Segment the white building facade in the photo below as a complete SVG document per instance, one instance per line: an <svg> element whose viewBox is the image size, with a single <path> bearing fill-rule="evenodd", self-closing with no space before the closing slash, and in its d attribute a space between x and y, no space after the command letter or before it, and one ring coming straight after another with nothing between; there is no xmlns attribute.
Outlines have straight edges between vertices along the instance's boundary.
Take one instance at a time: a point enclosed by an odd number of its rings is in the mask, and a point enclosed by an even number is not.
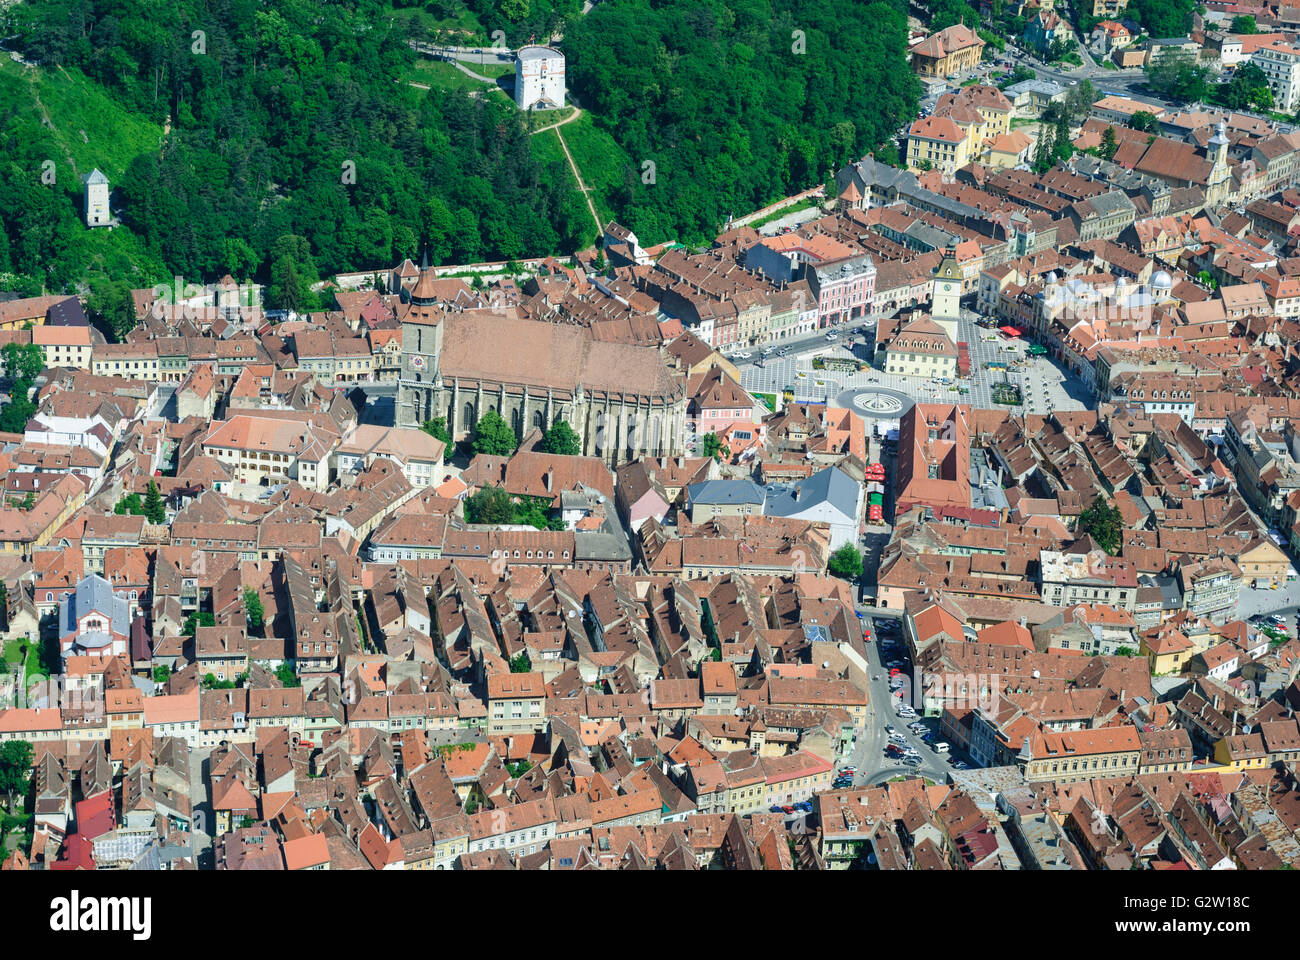
<svg viewBox="0 0 1300 960"><path fill-rule="evenodd" d="M529 45L520 48L517 53L515 77L515 97L517 105L523 110L563 108L565 99L565 57L559 50L549 46Z"/></svg>

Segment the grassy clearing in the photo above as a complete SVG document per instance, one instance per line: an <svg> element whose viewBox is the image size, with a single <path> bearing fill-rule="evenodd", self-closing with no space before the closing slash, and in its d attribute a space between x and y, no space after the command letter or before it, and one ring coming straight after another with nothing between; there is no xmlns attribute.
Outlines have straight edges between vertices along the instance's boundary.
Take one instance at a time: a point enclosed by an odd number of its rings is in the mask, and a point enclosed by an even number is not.
<svg viewBox="0 0 1300 960"><path fill-rule="evenodd" d="M557 130L549 130L532 136L531 142L533 153L536 159L543 164L557 162L567 167L567 162L557 134Z"/></svg>
<svg viewBox="0 0 1300 960"><path fill-rule="evenodd" d="M608 198L622 185L628 171L636 172L635 166L619 144L607 133L595 126L590 115L584 112L580 118L560 129L587 186L602 222L606 222L614 217Z"/></svg>
<svg viewBox="0 0 1300 960"><path fill-rule="evenodd" d="M407 80L446 90L474 90L485 89L488 85L467 75L450 62L422 57L414 62L406 75Z"/></svg>
<svg viewBox="0 0 1300 960"><path fill-rule="evenodd" d="M0 658L7 664L20 664L23 660L23 655L21 651L21 645L26 642L24 639L15 638L4 643L2 656Z"/></svg>

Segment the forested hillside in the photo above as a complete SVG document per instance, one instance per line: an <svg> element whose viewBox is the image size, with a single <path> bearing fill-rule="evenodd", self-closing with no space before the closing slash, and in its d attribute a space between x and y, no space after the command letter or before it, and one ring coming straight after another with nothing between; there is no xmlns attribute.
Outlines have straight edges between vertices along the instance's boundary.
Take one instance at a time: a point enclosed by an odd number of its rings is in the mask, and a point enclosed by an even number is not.
<svg viewBox="0 0 1300 960"><path fill-rule="evenodd" d="M570 87L588 116L565 130L571 150L596 194L597 208L626 221L647 243L672 237L704 242L725 219L826 179L842 162L882 146L915 109L917 85L904 61L905 21L898 0L602 0L585 17L577 0L44 0L6 8L2 27L28 65L6 62L0 72L0 115L0 271L8 288L109 291L119 307L127 285L148 285L177 273L199 283L226 273L267 283L279 305L311 305L310 282L327 273L391 263L426 246L439 263L572 252L592 241L594 227L553 133L531 144L526 122L501 93L457 79L456 90L413 88L412 30L466 43L504 29L511 45L563 31ZM80 227L80 179L95 165L109 173L123 227L110 232Z"/></svg>
<svg viewBox="0 0 1300 960"><path fill-rule="evenodd" d="M905 60L906 22L901 3L838 0L604 0L566 29L564 41L569 84L578 102L593 114L596 126L610 133L625 153L623 182L608 199L613 210L648 243L677 235L686 240L706 240L729 213L742 214L789 193L825 181L836 166L886 144L899 126L914 117L919 87Z"/></svg>
<svg viewBox="0 0 1300 960"><path fill-rule="evenodd" d="M138 153L114 185L123 223L168 270L208 280L226 271L291 286L305 275L389 263L428 244L434 257L446 262L567 252L590 237L591 225L566 169L557 163L546 171L534 160L520 116L504 97L472 99L464 93L425 92L397 82L415 55L374 0L262 3L257 0L46 0L13 9L21 49L46 72L75 68L135 115L171 127L163 148ZM0 265L59 286L75 276L75 265L64 262L79 186L70 170L55 192L38 183L41 159L62 154L46 141L38 116L11 104L0 137L5 172L0 203L6 234L33 228L36 236Z"/></svg>

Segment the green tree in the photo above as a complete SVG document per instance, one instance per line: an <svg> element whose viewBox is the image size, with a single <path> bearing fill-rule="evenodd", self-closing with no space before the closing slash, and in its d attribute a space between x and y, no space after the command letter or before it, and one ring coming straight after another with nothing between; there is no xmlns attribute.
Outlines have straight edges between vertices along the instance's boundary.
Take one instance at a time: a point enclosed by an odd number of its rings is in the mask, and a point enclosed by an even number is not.
<svg viewBox="0 0 1300 960"><path fill-rule="evenodd" d="M208 690L215 690L234 689L236 686L236 681L232 680L218 680L214 673L207 673L201 679L200 684L203 689Z"/></svg>
<svg viewBox="0 0 1300 960"><path fill-rule="evenodd" d="M118 342L123 341L128 333L137 325L137 320L134 302L128 284L119 280L104 280L94 286L86 304L89 319L102 329L106 330Z"/></svg>
<svg viewBox="0 0 1300 960"><path fill-rule="evenodd" d="M510 496L502 487L491 485L483 487L464 501L465 520L474 524L507 524L513 521L515 513L514 505Z"/></svg>
<svg viewBox="0 0 1300 960"><path fill-rule="evenodd" d="M1269 87L1267 78L1261 69L1253 63L1246 63L1238 67L1231 80L1212 88L1209 99L1230 109L1239 110L1252 108L1269 109L1273 106L1273 94Z"/></svg>
<svg viewBox="0 0 1300 960"><path fill-rule="evenodd" d="M1039 125L1039 132L1034 154L1033 169L1038 173L1043 173L1050 169L1054 162L1055 150L1053 128L1044 122Z"/></svg>
<svg viewBox="0 0 1300 960"><path fill-rule="evenodd" d="M1147 86L1154 92L1163 98L1187 102L1204 99L1208 89L1207 80L1209 68L1200 64L1192 53L1173 48L1163 50L1146 69Z"/></svg>
<svg viewBox="0 0 1300 960"><path fill-rule="evenodd" d="M160 684L165 684L169 681L171 673L170 666L165 664L161 664L153 668L152 676L155 683Z"/></svg>
<svg viewBox="0 0 1300 960"><path fill-rule="evenodd" d="M240 237L225 238L222 251L221 265L227 273L240 282L249 279L256 270L260 259L256 251L249 242Z"/></svg>
<svg viewBox="0 0 1300 960"><path fill-rule="evenodd" d="M165 506L157 484L151 479L148 485L143 505L143 513L149 522L156 525L165 523L166 517Z"/></svg>
<svg viewBox="0 0 1300 960"><path fill-rule="evenodd" d="M1099 152L1100 156L1106 160L1111 160L1114 156L1118 148L1118 144L1114 126L1108 126L1103 134Z"/></svg>
<svg viewBox="0 0 1300 960"><path fill-rule="evenodd" d="M1005 89L1010 86L1023 82L1023 81L1036 79L1036 74L1032 68L1018 64L1007 77L1000 81L998 85L1001 89Z"/></svg>
<svg viewBox="0 0 1300 960"><path fill-rule="evenodd" d="M6 795L6 809L12 814L16 795L25 792L32 767L34 748L30 742L23 740L12 740L0 745L0 791Z"/></svg>
<svg viewBox="0 0 1300 960"><path fill-rule="evenodd" d="M146 513L139 493L131 493L123 496L117 503L114 508L115 515L125 515L142 516Z"/></svg>
<svg viewBox="0 0 1300 960"><path fill-rule="evenodd" d="M479 420L476 426L472 447L475 453L497 456L508 456L513 454L518 444L518 439L510 427L495 410L489 409Z"/></svg>
<svg viewBox="0 0 1300 960"><path fill-rule="evenodd" d="M834 576L849 580L855 580L861 576L863 564L862 556L852 543L846 543L831 554L828 565L828 571Z"/></svg>
<svg viewBox="0 0 1300 960"><path fill-rule="evenodd" d="M1133 18L1144 27L1149 35L1156 38L1170 38L1184 36L1190 32L1192 24L1192 14L1199 0L1132 0L1125 11L1126 16Z"/></svg>
<svg viewBox="0 0 1300 960"><path fill-rule="evenodd" d="M1102 496L1098 495L1091 506L1086 509L1079 515L1077 529L1080 534L1087 533L1109 554L1114 555L1119 551L1122 541L1124 526L1123 516L1118 507L1108 503Z"/></svg>
<svg viewBox="0 0 1300 960"><path fill-rule="evenodd" d="M274 672L276 677L284 688L295 688L301 686L301 681L296 672L293 666L287 663L283 663L278 666Z"/></svg>
<svg viewBox="0 0 1300 960"><path fill-rule="evenodd" d="M1232 18L1230 32L1234 34L1244 34L1249 35L1256 34L1258 31L1255 17L1250 15L1239 15Z"/></svg>
<svg viewBox="0 0 1300 960"><path fill-rule="evenodd" d="M204 611L196 611L189 616L184 622L182 629L182 635L194 637L198 626L215 626L215 619L212 613Z"/></svg>
<svg viewBox="0 0 1300 960"><path fill-rule="evenodd" d="M447 426L447 422L445 417L439 417L424 421L420 429L449 446L451 445L452 439Z"/></svg>
<svg viewBox="0 0 1300 960"><path fill-rule="evenodd" d="M1068 161L1074 153L1074 149L1070 134L1071 134L1070 120L1068 111L1062 110L1057 117L1055 130L1052 156L1054 161Z"/></svg>
<svg viewBox="0 0 1300 960"><path fill-rule="evenodd" d="M580 438L567 421L559 419L544 434L539 448L544 452L561 455L577 456L581 454L581 445Z"/></svg>
<svg viewBox="0 0 1300 960"><path fill-rule="evenodd" d="M249 626L255 630L260 630L263 626L265 614L263 603L257 590L251 586L245 588L243 592L243 601Z"/></svg>
<svg viewBox="0 0 1300 960"><path fill-rule="evenodd" d="M29 386L44 371L44 360L42 351L39 345L32 343L22 344L10 342L0 349L7 377L11 383L26 382Z"/></svg>
<svg viewBox="0 0 1300 960"><path fill-rule="evenodd" d="M701 437L699 446L701 455L719 460L720 454L721 443L715 432L708 432Z"/></svg>
<svg viewBox="0 0 1300 960"><path fill-rule="evenodd" d="M510 671L513 673L526 673L531 672L531 662L526 652L522 652L509 661Z"/></svg>
<svg viewBox="0 0 1300 960"><path fill-rule="evenodd" d="M34 491L27 491L21 503L21 509L28 511L34 507L36 499Z"/></svg>
<svg viewBox="0 0 1300 960"><path fill-rule="evenodd" d="M1154 114L1148 111L1137 111L1130 117L1129 126L1136 131L1149 132L1158 130L1158 123Z"/></svg>

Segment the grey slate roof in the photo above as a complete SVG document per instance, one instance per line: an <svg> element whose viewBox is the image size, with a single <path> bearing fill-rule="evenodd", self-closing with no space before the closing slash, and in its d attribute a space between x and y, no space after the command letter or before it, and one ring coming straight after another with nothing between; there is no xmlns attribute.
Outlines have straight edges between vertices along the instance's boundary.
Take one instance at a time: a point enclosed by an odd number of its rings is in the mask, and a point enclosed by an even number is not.
<svg viewBox="0 0 1300 960"><path fill-rule="evenodd" d="M752 480L707 480L700 483L689 485L687 489L689 502L693 505L697 503L711 505L763 504L766 496L764 488Z"/></svg>
<svg viewBox="0 0 1300 960"><path fill-rule="evenodd" d="M1092 207L1100 216L1105 217L1121 211L1135 209L1131 199L1123 192L1116 190L1093 197L1088 200Z"/></svg>
<svg viewBox="0 0 1300 960"><path fill-rule="evenodd" d="M86 613L98 612L109 618L112 633L129 637L130 629L130 605L128 601L115 596L110 582L95 573L79 581L75 590L60 606L60 635L66 635L76 631L78 622ZM90 647L106 645L109 641L107 635L103 635L101 643L99 635L87 634L78 641L84 646Z"/></svg>
<svg viewBox="0 0 1300 960"><path fill-rule="evenodd" d="M765 514L771 516L789 516L800 513L817 504L827 502L836 510L847 517L854 518L856 514L859 490L859 484L836 467L831 466L789 486L779 486L773 485L769 487Z"/></svg>

